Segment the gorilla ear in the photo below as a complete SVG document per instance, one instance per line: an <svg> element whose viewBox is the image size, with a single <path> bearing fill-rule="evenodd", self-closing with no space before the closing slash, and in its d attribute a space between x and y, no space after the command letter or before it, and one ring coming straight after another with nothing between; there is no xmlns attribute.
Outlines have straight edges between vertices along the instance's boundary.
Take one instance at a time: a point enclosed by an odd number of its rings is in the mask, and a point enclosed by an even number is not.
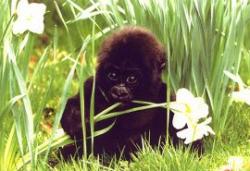
<svg viewBox="0 0 250 171"><path fill-rule="evenodd" d="M161 71L165 69L166 67L166 63L162 63L160 67L160 69Z"/></svg>
<svg viewBox="0 0 250 171"><path fill-rule="evenodd" d="M166 68L167 61L166 57L166 53L167 52L163 51L160 58L159 65L159 70L162 71Z"/></svg>
<svg viewBox="0 0 250 171"><path fill-rule="evenodd" d="M162 63L161 62L160 69L161 71L165 69L166 67L166 62Z"/></svg>

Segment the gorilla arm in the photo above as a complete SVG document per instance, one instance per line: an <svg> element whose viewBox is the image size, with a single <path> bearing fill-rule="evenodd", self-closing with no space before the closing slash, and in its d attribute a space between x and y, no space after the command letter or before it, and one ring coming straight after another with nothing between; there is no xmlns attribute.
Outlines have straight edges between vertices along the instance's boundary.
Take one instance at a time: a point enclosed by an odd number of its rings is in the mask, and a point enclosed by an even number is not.
<svg viewBox="0 0 250 171"><path fill-rule="evenodd" d="M61 119L61 125L65 132L73 139L81 139L83 136L82 131L81 114L80 105L81 101L80 99L80 95L79 93L73 97L69 98L66 105L64 112ZM84 103L85 116L84 114L85 118L86 126L89 126L89 110L91 95L93 79L93 77L91 77L87 79L84 84L84 99L85 105Z"/></svg>
<svg viewBox="0 0 250 171"><path fill-rule="evenodd" d="M81 101L80 99L80 95L79 93L73 97L68 99L64 112L61 119L61 125L64 130L72 139L76 139L77 140L82 139L83 136L82 131L81 114L80 105ZM85 81L84 86L84 110L85 114L84 114L87 133L87 137L90 136L90 110L91 96L93 81L93 77L90 77ZM100 87L96 86L95 91L95 95L94 114L96 114L100 112L110 106L110 105L107 101L104 96L98 88ZM111 120L106 120L108 121L103 121L100 123L95 124L95 129L99 130L111 124Z"/></svg>

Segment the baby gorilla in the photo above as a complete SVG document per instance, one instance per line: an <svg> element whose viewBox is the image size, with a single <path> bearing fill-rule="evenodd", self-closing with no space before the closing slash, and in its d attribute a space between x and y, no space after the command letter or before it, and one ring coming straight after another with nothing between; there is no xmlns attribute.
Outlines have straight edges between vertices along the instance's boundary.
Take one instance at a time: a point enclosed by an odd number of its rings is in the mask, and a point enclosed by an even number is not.
<svg viewBox="0 0 250 171"><path fill-rule="evenodd" d="M138 100L159 103L166 101L166 84L162 82L161 76L162 72L166 65L166 58L164 49L160 42L156 40L153 34L144 28L130 26L122 29L114 33L105 40L102 45L98 57L98 64L96 74L96 80L94 110L95 115L118 101L122 104L114 111L119 111L139 106L131 102L134 100ZM95 124L95 130L99 130L105 128L113 123L115 123L111 130L106 133L94 138L94 154L120 155L122 153L126 158L130 158L130 153L136 151L137 147L142 145L141 138L142 136L148 140L151 146L156 146L165 142L166 130L166 110L162 108L151 109L134 112L99 122ZM82 156L82 133L80 107L80 95L79 94L69 99L61 120L61 124L64 130L71 138L76 140L75 145L69 145L62 148L61 153L66 158L76 153ZM90 136L89 121L90 106L93 77L89 77L84 84L85 98L85 119L87 127L87 136ZM174 145L178 144L178 139L176 136L176 132L171 123L173 115L171 112L170 115L169 134ZM88 146L91 144L88 141ZM200 146L200 141L197 145Z"/></svg>

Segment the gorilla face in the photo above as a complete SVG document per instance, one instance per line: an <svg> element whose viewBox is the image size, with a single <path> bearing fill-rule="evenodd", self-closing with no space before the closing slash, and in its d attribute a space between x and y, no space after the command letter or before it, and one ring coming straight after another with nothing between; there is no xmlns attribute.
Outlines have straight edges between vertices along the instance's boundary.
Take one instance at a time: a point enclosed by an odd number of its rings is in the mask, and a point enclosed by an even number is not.
<svg viewBox="0 0 250 171"><path fill-rule="evenodd" d="M150 99L153 100L154 96L158 96L159 87L162 82L161 78L161 74L166 62L164 49L158 41L154 37L151 33L145 30L141 29L135 29L132 27L116 33L115 33L104 41L101 49L98 56L98 64L96 76L97 85L98 85L110 102L121 102L126 103L132 100L146 100Z"/></svg>
<svg viewBox="0 0 250 171"><path fill-rule="evenodd" d="M137 67L123 67L118 65L110 64L105 68L102 75L104 78L104 83L106 94L113 102L125 102L123 103L129 102L132 100L136 99L138 89L142 87L141 84L143 80L143 75L141 69Z"/></svg>
<svg viewBox="0 0 250 171"><path fill-rule="evenodd" d="M111 98L112 96L112 100L114 101L127 102L132 101L135 95L135 91L139 86L140 88L140 84L142 76L140 69L136 68L122 68L118 66L112 65L106 70L105 74L106 80L108 83L109 81L111 86L109 88L108 93Z"/></svg>

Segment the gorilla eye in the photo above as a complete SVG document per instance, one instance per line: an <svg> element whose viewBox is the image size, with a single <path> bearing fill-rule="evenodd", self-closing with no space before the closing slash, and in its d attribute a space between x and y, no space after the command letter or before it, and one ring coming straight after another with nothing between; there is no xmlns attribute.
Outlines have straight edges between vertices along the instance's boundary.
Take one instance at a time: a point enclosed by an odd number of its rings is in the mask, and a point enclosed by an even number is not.
<svg viewBox="0 0 250 171"><path fill-rule="evenodd" d="M113 81L117 81L118 79L118 77L116 73L114 72L109 72L107 76L108 76L109 79Z"/></svg>
<svg viewBox="0 0 250 171"><path fill-rule="evenodd" d="M130 76L128 76L126 80L126 82L130 84L134 84L137 83L137 80L136 76L132 75Z"/></svg>

